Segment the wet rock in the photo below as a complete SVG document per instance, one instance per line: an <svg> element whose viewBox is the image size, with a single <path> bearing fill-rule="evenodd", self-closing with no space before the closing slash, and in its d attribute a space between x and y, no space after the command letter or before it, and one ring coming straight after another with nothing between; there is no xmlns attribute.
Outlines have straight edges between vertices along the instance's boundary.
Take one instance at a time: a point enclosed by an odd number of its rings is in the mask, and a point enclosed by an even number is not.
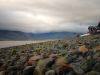
<svg viewBox="0 0 100 75"><path fill-rule="evenodd" d="M95 71L92 71L85 74L86 75L100 75L100 73Z"/></svg>
<svg viewBox="0 0 100 75"><path fill-rule="evenodd" d="M85 72L87 72L91 70L95 63L92 59L88 59L84 61L80 66L81 69Z"/></svg>
<svg viewBox="0 0 100 75"><path fill-rule="evenodd" d="M46 71L46 67L45 67L41 65L40 65L36 67L33 73L33 75L41 75L45 74Z"/></svg>
<svg viewBox="0 0 100 75"><path fill-rule="evenodd" d="M56 75L56 74L55 70L50 70L46 72L45 75Z"/></svg>
<svg viewBox="0 0 100 75"><path fill-rule="evenodd" d="M100 72L100 63L98 63L94 65L93 70L93 71Z"/></svg>

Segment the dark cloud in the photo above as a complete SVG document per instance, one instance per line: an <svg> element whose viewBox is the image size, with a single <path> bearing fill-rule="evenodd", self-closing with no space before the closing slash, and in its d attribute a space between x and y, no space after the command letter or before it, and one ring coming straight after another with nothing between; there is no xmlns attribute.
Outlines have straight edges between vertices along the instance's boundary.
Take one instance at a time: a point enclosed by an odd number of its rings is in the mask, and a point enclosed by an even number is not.
<svg viewBox="0 0 100 75"><path fill-rule="evenodd" d="M27 32L36 32L34 33L40 32L44 32L59 31L82 32L87 32L88 30L87 31L88 26L96 26L100 20L100 4L100 0L73 0L75 1L69 0L71 1L67 0L0 0L0 29L15 30L17 30ZM81 26L80 24L81 22Z"/></svg>

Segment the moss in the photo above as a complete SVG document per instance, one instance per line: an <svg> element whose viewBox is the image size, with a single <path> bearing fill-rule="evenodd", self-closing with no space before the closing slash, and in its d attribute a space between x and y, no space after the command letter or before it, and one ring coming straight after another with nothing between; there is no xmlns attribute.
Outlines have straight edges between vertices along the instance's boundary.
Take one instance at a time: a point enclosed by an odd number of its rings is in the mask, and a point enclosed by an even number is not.
<svg viewBox="0 0 100 75"><path fill-rule="evenodd" d="M43 48L36 48L32 51L39 51Z"/></svg>
<svg viewBox="0 0 100 75"><path fill-rule="evenodd" d="M15 54L16 54L17 51L14 49L13 49L10 54L11 56Z"/></svg>
<svg viewBox="0 0 100 75"><path fill-rule="evenodd" d="M44 61L42 60L38 60L40 61L36 64L39 65Z"/></svg>

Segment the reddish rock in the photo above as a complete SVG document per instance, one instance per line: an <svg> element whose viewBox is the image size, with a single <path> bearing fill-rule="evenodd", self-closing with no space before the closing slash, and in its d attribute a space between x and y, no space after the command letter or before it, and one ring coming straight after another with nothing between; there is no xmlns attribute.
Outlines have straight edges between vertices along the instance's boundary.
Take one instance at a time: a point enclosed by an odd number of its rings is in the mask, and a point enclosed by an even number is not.
<svg viewBox="0 0 100 75"><path fill-rule="evenodd" d="M83 53L88 52L88 50L85 46L81 46L80 48L79 46L79 51L81 51Z"/></svg>

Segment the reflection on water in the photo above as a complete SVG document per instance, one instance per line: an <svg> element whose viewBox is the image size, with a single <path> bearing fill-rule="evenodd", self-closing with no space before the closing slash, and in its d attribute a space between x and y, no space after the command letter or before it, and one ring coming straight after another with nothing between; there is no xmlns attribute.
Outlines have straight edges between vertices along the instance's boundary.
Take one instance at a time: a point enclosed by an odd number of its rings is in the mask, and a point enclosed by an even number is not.
<svg viewBox="0 0 100 75"><path fill-rule="evenodd" d="M44 40L42 41L0 41L0 48L3 48L13 46L23 45L27 44L36 43L49 41L54 41L52 40Z"/></svg>

